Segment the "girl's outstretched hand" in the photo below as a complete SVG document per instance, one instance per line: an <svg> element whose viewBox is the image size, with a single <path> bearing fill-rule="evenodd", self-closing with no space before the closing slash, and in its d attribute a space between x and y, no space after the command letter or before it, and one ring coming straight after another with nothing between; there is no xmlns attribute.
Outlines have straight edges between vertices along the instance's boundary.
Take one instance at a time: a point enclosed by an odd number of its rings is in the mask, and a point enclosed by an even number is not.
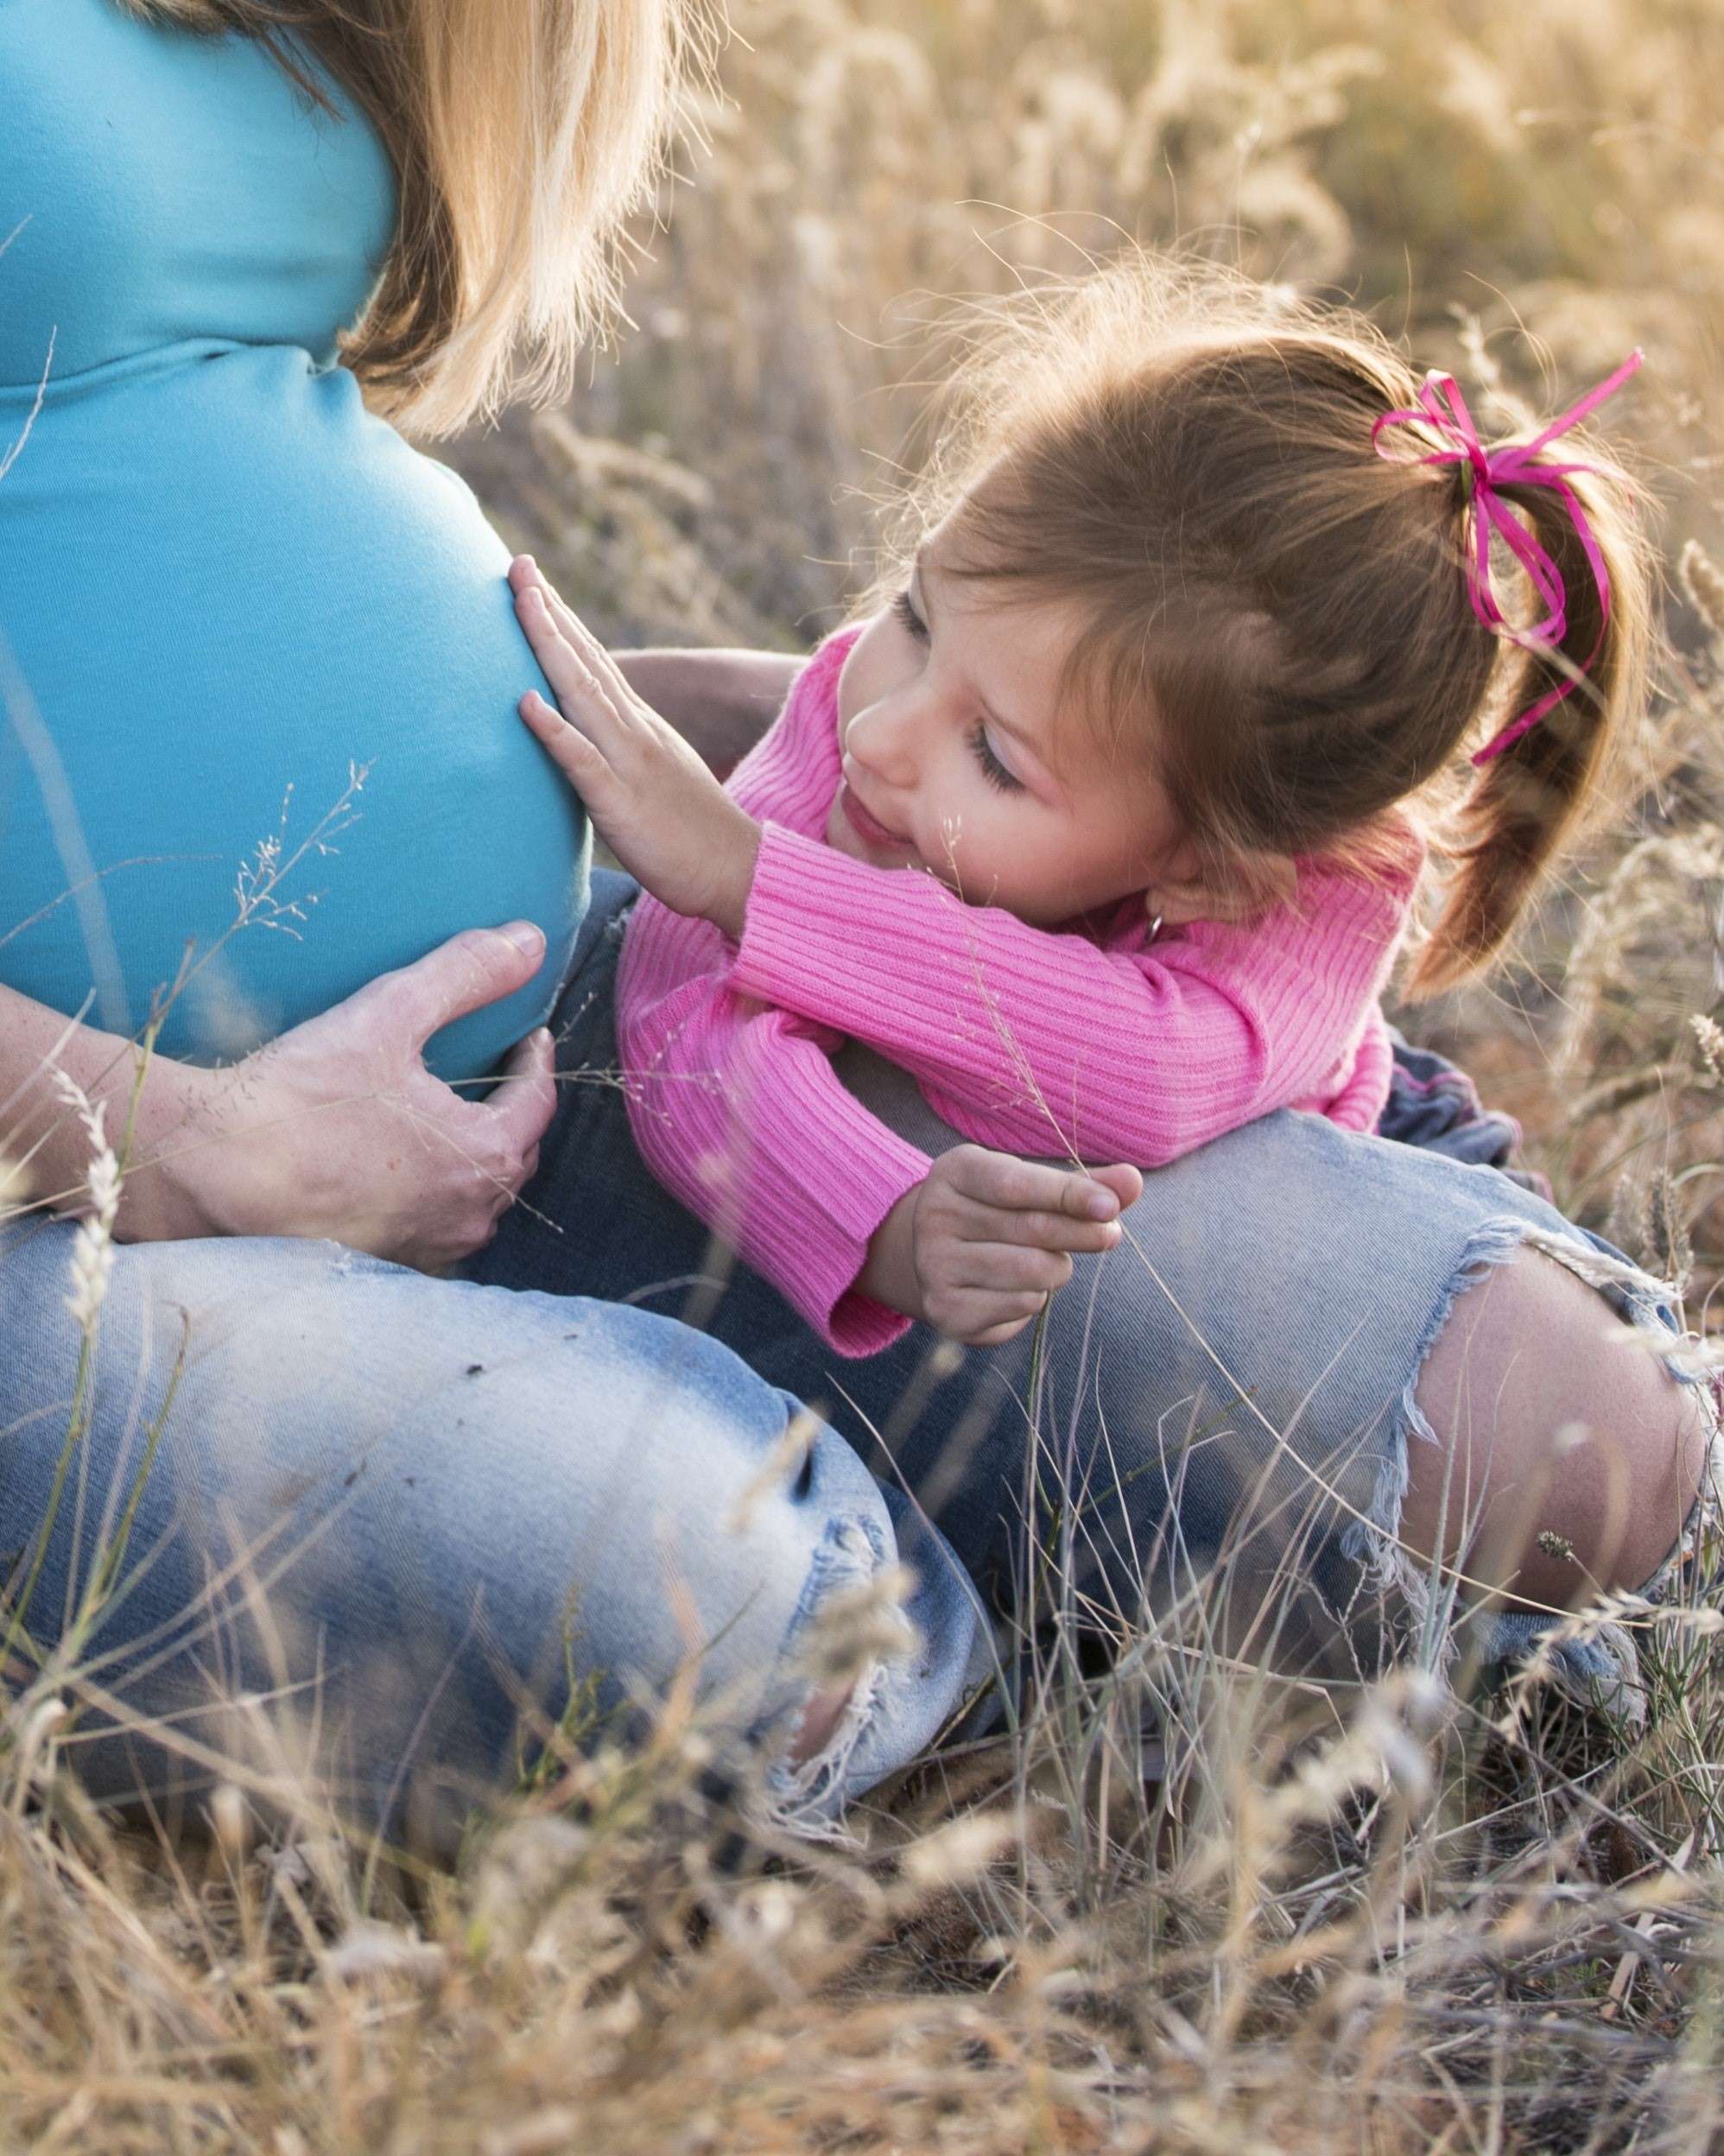
<svg viewBox="0 0 1724 2156"><path fill-rule="evenodd" d="M869 1261L857 1284L861 1291L968 1345L992 1346L1013 1338L1072 1277L1074 1253L1110 1250L1122 1237L1119 1213L1141 1195L1144 1180L1135 1167L1119 1165L1074 1172L966 1144L939 1156L928 1177L895 1206L872 1242Z"/></svg>
<svg viewBox="0 0 1724 2156"><path fill-rule="evenodd" d="M519 621L561 705L561 713L535 691L522 699L521 715L579 793L598 831L625 869L674 912L709 920L732 938L740 938L758 849L759 827L726 793L681 734L631 690L614 662L550 588L529 557L520 557L509 572Z"/></svg>

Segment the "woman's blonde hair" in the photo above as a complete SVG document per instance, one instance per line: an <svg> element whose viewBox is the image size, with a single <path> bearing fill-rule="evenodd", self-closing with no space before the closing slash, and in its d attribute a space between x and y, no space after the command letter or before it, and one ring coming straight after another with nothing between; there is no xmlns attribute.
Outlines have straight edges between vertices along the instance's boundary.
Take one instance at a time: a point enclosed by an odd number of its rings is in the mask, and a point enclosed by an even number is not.
<svg viewBox="0 0 1724 2156"><path fill-rule="evenodd" d="M707 0L120 0L134 14L206 34L240 33L259 39L312 97L323 95L301 55L307 48L355 98L380 132L396 171L399 203L396 232L372 304L343 350L375 407L422 435L445 434L494 408L511 384L552 395L567 390L581 346L605 324L616 301L623 219L645 200L662 161L685 67L703 64L711 51Z"/></svg>
<svg viewBox="0 0 1724 2156"><path fill-rule="evenodd" d="M1526 649L1493 636L1474 614L1466 568L1473 509L1467 467L1376 453L1372 423L1417 400L1420 382L1400 350L1365 319L1202 266L1133 255L1068 285L992 307L964 331L953 396L924 483L911 490L896 556L944 519L948 568L1032 595L1071 600L1083 622L1066 684L1071 703L1106 726L1116 753L1150 753L1190 837L1248 906L1283 892L1291 859L1313 854L1367 862L1399 850L1392 810L1428 789L1454 788L1434 834L1449 866L1439 915L1410 975L1412 994L1436 992L1481 967L1499 953L1564 841L1612 796L1606 782L1623 733L1643 708L1657 589L1628 480L1594 436L1566 433L1550 459L1589 466L1569 478L1610 580L1608 618L1575 523L1548 485L1499 487L1555 562L1566 587L1568 629L1561 650ZM1574 692L1459 789L1464 758L1516 713L1565 682Z"/></svg>

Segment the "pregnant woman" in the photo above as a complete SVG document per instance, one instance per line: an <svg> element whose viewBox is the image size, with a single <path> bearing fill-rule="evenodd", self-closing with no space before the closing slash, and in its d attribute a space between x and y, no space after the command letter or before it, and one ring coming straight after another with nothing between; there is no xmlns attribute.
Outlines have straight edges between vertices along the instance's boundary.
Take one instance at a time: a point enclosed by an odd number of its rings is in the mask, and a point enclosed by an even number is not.
<svg viewBox="0 0 1724 2156"><path fill-rule="evenodd" d="M33 1216L0 1244L0 1531L17 1627L43 1652L75 1640L82 1768L100 1791L197 1785L225 1762L268 1795L297 1731L342 1803L389 1823L445 1822L556 1722L648 1702L691 1665L720 1725L769 1746L769 1787L788 1817L827 1812L916 1753L991 1665L980 1598L926 1513L1009 1605L1029 1454L1022 1349L930 1361L925 1328L843 1384L858 1448L884 1434L910 1494L875 1483L853 1448L756 1372L835 1405L830 1367L760 1283L735 1278L713 1322L753 1362L618 1294L683 1309L707 1241L642 1183L622 1119L590 1086L553 1093L547 1017L562 979L568 1062L605 1063L616 898L586 920L586 830L577 805L512 712L537 675L512 622L504 551L462 486L374 414L452 425L485 403L523 332L555 362L600 286L604 240L650 158L675 67L678 22L653 1L0 0L0 681L7 715L0 877L0 1126L41 1198L75 1200L89 1143L48 1082L49 1060L124 1120L133 1034L168 992L89 1381L66 1295L73 1228ZM1510 1645L1589 1581L1638 1585L1671 1547L1698 1482L1708 1418L1619 1320L1629 1295L1564 1223L1483 1171L1282 1114L1158 1174L1132 1225L1149 1266L1095 1268L1055 1303L1048 1455L1128 1616L1167 1549L1210 1563L1241 1531L1318 1597L1317 1647L1358 1646L1340 1613L1398 1524L1403 1588L1483 1515L1467 1569L1510 1576L1524 1607L1489 1636ZM643 693L693 730L765 724L785 670L740 657L641 661ZM904 1559L916 1644L814 1678L804 1646L842 1589L887 1583ZM895 1074L852 1062L848 1078L931 1153L949 1142ZM79 1612L145 1462L121 1589L86 1639ZM1226 1459L1198 1517L1181 1462ZM1525 1552L1536 1527L1566 1538L1578 1563ZM450 1090L502 1073L485 1099Z"/></svg>
<svg viewBox="0 0 1724 2156"><path fill-rule="evenodd" d="M682 11L662 0L284 6L238 0L0 0L0 614L3 681L0 1102L37 1193L76 1191L89 1146L46 1081L51 1057L124 1125L131 1035L169 992L137 1131L141 1166L126 1192L86 1434L45 1549L39 1547L77 1386L67 1227L17 1222L0 1253L0 1542L30 1636L50 1643L75 1607L157 1422L162 1433L129 1544L140 1568L84 1662L91 1686L168 1725L146 1771L157 1783L245 1736L194 1712L217 1691L287 1697L367 1811L396 1815L405 1789L506 1766L524 1702L561 1713L573 1671L611 1708L694 1659L732 1727L772 1733L840 1795L915 1753L959 1698L978 1643L971 1599L956 1569L829 1430L785 1446L795 1406L709 1341L648 1314L479 1290L368 1262L326 1243L159 1239L326 1234L370 1252L434 1265L472 1252L529 1172L553 1099L545 1018L586 907L588 835L578 805L511 712L537 674L514 619L504 549L465 488L361 401L437 424L483 403L520 329L565 358L602 285L606 241L650 164L675 76ZM914 1559L922 1653L802 1717L802 1633L833 1592L867 1581L900 1553ZM132 1747L85 1747L98 1788L125 1786ZM457 1082L508 1073L488 1100L460 1098L421 1066ZM364 314L349 366L334 365L338 334ZM208 1070L275 1035L274 1053Z"/></svg>

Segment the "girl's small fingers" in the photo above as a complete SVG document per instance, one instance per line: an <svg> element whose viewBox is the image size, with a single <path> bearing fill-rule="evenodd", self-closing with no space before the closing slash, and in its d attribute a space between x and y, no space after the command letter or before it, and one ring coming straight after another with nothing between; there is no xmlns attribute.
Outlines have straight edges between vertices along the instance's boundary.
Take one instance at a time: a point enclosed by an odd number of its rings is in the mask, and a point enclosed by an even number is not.
<svg viewBox="0 0 1724 2156"><path fill-rule="evenodd" d="M517 613L530 639L536 644L566 640L562 628L552 608L551 597L542 581L527 580L516 587L515 598Z"/></svg>
<svg viewBox="0 0 1724 2156"><path fill-rule="evenodd" d="M560 595L546 587L546 595L551 616L558 630L591 664L593 658L608 656L603 645L584 622Z"/></svg>
<svg viewBox="0 0 1724 2156"><path fill-rule="evenodd" d="M1013 1245L1072 1253L1100 1253L1112 1249L1122 1239L1123 1227L1119 1220L1095 1221L1036 1208L1022 1209L996 1205L954 1193L948 1193L943 1207L943 1222L948 1233L957 1241L979 1245Z"/></svg>
<svg viewBox="0 0 1724 2156"><path fill-rule="evenodd" d="M517 595L517 608L543 609L542 618L551 634L561 637L593 669L595 659L603 660L607 673L619 682L621 677L603 646L544 575L533 556L523 555L511 563L509 580Z"/></svg>
<svg viewBox="0 0 1724 2156"><path fill-rule="evenodd" d="M1144 1194L1144 1180L1143 1171L1130 1164L1117 1164L1106 1167L1091 1169L1088 1172L1092 1179L1111 1189L1125 1208L1138 1202Z"/></svg>
<svg viewBox="0 0 1724 2156"><path fill-rule="evenodd" d="M579 696L590 700L615 694L612 673L601 648L574 616L563 610L567 623L560 622L542 585L528 584L517 593L517 613L536 658L560 697Z"/></svg>
<svg viewBox="0 0 1724 2156"><path fill-rule="evenodd" d="M540 625L541 632L567 646L590 675L607 687L606 676L616 673L601 643L542 577L524 588L520 599L532 618Z"/></svg>
<svg viewBox="0 0 1724 2156"><path fill-rule="evenodd" d="M564 773L579 783L590 783L594 774L609 770L601 749L582 730L570 723L535 691L529 691L518 707L523 718Z"/></svg>
<svg viewBox="0 0 1724 2156"><path fill-rule="evenodd" d="M1005 1344L1020 1335L1032 1320L1029 1317L1021 1317L995 1325L965 1337L965 1344L973 1348L990 1348Z"/></svg>
<svg viewBox="0 0 1724 2156"><path fill-rule="evenodd" d="M963 1289L1003 1293L1049 1294L1065 1287L1073 1275L1073 1262L1068 1253L1031 1246L992 1243L962 1245L954 1263L959 1284Z"/></svg>
<svg viewBox="0 0 1724 2156"><path fill-rule="evenodd" d="M520 715L555 752L565 736L572 736L582 745L590 748L591 743L536 690L529 690L522 698L518 706Z"/></svg>
<svg viewBox="0 0 1724 2156"><path fill-rule="evenodd" d="M624 708L635 697L608 649L548 585L541 585L551 619L558 631L581 659L600 690Z"/></svg>
<svg viewBox="0 0 1724 2156"><path fill-rule="evenodd" d="M1117 1194L1081 1173L1033 1162L969 1145L947 1156L949 1174L957 1189L985 1204L1013 1211L1049 1213L1070 1218L1105 1221L1115 1218L1120 1208Z"/></svg>
<svg viewBox="0 0 1724 2156"><path fill-rule="evenodd" d="M960 1294L952 1297L948 1308L941 1313L938 1328L948 1335L974 1344L994 1344L1011 1337L1039 1316L1048 1299L1045 1293L993 1294Z"/></svg>
<svg viewBox="0 0 1724 2156"><path fill-rule="evenodd" d="M636 699L607 648L559 601L562 630L585 662L600 690L624 709Z"/></svg>
<svg viewBox="0 0 1724 2156"><path fill-rule="evenodd" d="M584 643L580 648L558 634L555 643L536 649L536 655L563 706L569 722L609 739L629 728L629 713L637 705L600 648L582 631Z"/></svg>
<svg viewBox="0 0 1724 2156"><path fill-rule="evenodd" d="M1034 1209L1024 1211L979 1204L960 1219L959 1232L966 1240L979 1243L1030 1246L1045 1251L1076 1253L1100 1253L1112 1249L1121 1240L1123 1231L1119 1220L1093 1221Z"/></svg>

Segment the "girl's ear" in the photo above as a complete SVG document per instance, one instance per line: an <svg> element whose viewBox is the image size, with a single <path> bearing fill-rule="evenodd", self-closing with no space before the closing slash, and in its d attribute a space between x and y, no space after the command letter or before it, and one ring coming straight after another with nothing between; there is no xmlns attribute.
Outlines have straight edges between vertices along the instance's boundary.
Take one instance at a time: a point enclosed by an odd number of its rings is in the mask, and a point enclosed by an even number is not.
<svg viewBox="0 0 1724 2156"><path fill-rule="evenodd" d="M1182 847L1173 859L1158 869L1154 886L1144 893L1146 911L1172 927L1201 919L1241 924L1295 895L1297 874L1291 859L1267 854L1252 855L1248 859L1224 864Z"/></svg>

